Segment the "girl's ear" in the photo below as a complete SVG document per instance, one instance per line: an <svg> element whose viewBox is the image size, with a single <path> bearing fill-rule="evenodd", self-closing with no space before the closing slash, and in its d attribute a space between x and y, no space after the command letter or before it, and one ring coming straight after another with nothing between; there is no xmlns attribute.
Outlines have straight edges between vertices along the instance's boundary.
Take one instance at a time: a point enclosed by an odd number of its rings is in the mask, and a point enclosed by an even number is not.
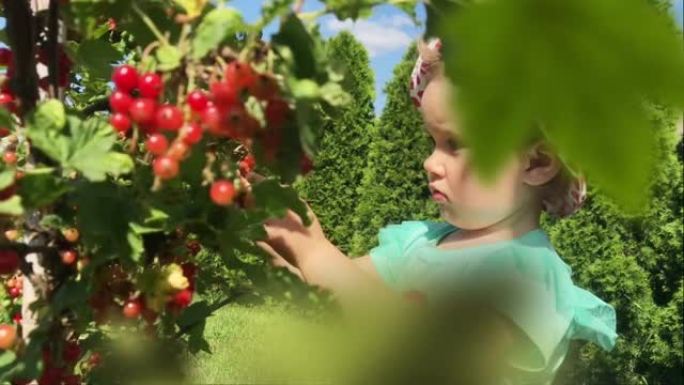
<svg viewBox="0 0 684 385"><path fill-rule="evenodd" d="M560 161L556 155L551 151L542 140L533 144L525 154L524 158L525 166L523 173L524 182L529 185L534 186L538 186L543 185L552 180L560 171L562 166Z"/></svg>

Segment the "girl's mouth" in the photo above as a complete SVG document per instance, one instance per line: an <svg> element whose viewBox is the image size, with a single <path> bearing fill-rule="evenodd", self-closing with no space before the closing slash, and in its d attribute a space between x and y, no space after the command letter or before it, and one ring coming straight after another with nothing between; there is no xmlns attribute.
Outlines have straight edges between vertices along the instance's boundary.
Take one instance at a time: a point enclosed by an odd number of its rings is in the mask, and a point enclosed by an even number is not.
<svg viewBox="0 0 684 385"><path fill-rule="evenodd" d="M438 191L433 191L432 194L432 199L437 202L448 202L448 198L442 193Z"/></svg>

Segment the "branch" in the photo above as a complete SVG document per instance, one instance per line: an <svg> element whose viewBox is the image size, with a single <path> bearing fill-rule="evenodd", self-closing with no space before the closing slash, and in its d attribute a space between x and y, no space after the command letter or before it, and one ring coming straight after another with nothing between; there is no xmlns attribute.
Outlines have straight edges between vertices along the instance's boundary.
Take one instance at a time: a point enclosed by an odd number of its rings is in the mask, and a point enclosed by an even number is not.
<svg viewBox="0 0 684 385"><path fill-rule="evenodd" d="M81 115L86 117L96 112L101 111L110 111L109 100L109 96L105 96L96 99L90 104L83 108L80 112Z"/></svg>
<svg viewBox="0 0 684 385"><path fill-rule="evenodd" d="M38 88L38 81L36 72L34 32L34 23L33 14L30 8L28 0L2 0L6 22L6 29L13 55L15 74L12 80L12 87L19 100L21 101L21 114L23 115L32 110L35 106L39 97Z"/></svg>
<svg viewBox="0 0 684 385"><path fill-rule="evenodd" d="M39 253L41 254L46 253L57 252L58 249L54 247L44 246L33 246L27 245L23 243L0 243L0 250L11 250L15 251L22 256L32 253Z"/></svg>

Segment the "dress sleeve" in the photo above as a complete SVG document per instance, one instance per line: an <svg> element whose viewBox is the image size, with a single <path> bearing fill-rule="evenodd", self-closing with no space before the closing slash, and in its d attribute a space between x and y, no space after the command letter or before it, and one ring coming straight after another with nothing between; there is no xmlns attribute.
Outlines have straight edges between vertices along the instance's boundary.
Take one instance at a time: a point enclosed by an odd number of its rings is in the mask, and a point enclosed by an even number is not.
<svg viewBox="0 0 684 385"><path fill-rule="evenodd" d="M510 320L519 329L522 341L516 348L515 366L526 371L538 371L553 367L560 363L566 351L566 343L572 339L582 339L595 343L605 350L611 350L615 344L617 335L615 331L616 327L615 312L611 306L589 292L574 285L571 278L571 270L552 250L541 247L533 248L503 250L477 262L477 266L471 266L471 278L477 279L480 285L487 285L491 290L492 284L505 290L494 296L493 304L496 310Z"/></svg>
<svg viewBox="0 0 684 385"><path fill-rule="evenodd" d="M369 255L378 273L389 286L398 289L400 285L400 277L409 260L410 256L408 252L412 246L425 237L430 230L434 229L435 225L433 222L423 221L405 221L400 224L392 224L380 229L378 237L379 242L377 246L370 250Z"/></svg>

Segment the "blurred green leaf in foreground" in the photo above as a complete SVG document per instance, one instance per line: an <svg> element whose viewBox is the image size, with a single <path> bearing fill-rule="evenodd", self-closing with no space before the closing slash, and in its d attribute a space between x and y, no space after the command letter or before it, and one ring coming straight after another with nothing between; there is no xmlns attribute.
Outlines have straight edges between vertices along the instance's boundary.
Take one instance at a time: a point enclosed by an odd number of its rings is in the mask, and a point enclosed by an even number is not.
<svg viewBox="0 0 684 385"><path fill-rule="evenodd" d="M438 35L443 38L447 74L458 87L454 103L460 112L465 140L472 149L475 166L485 177L491 177L502 163L533 134L535 127L539 127L572 168L581 170L591 182L614 199L628 212L637 212L648 199L646 191L654 161L653 150L655 140L648 110L650 102L680 109L684 104L684 52L680 35L675 32L674 23L644 0L583 0L561 1L539 0L479 1L467 6L451 8L438 25Z"/></svg>

